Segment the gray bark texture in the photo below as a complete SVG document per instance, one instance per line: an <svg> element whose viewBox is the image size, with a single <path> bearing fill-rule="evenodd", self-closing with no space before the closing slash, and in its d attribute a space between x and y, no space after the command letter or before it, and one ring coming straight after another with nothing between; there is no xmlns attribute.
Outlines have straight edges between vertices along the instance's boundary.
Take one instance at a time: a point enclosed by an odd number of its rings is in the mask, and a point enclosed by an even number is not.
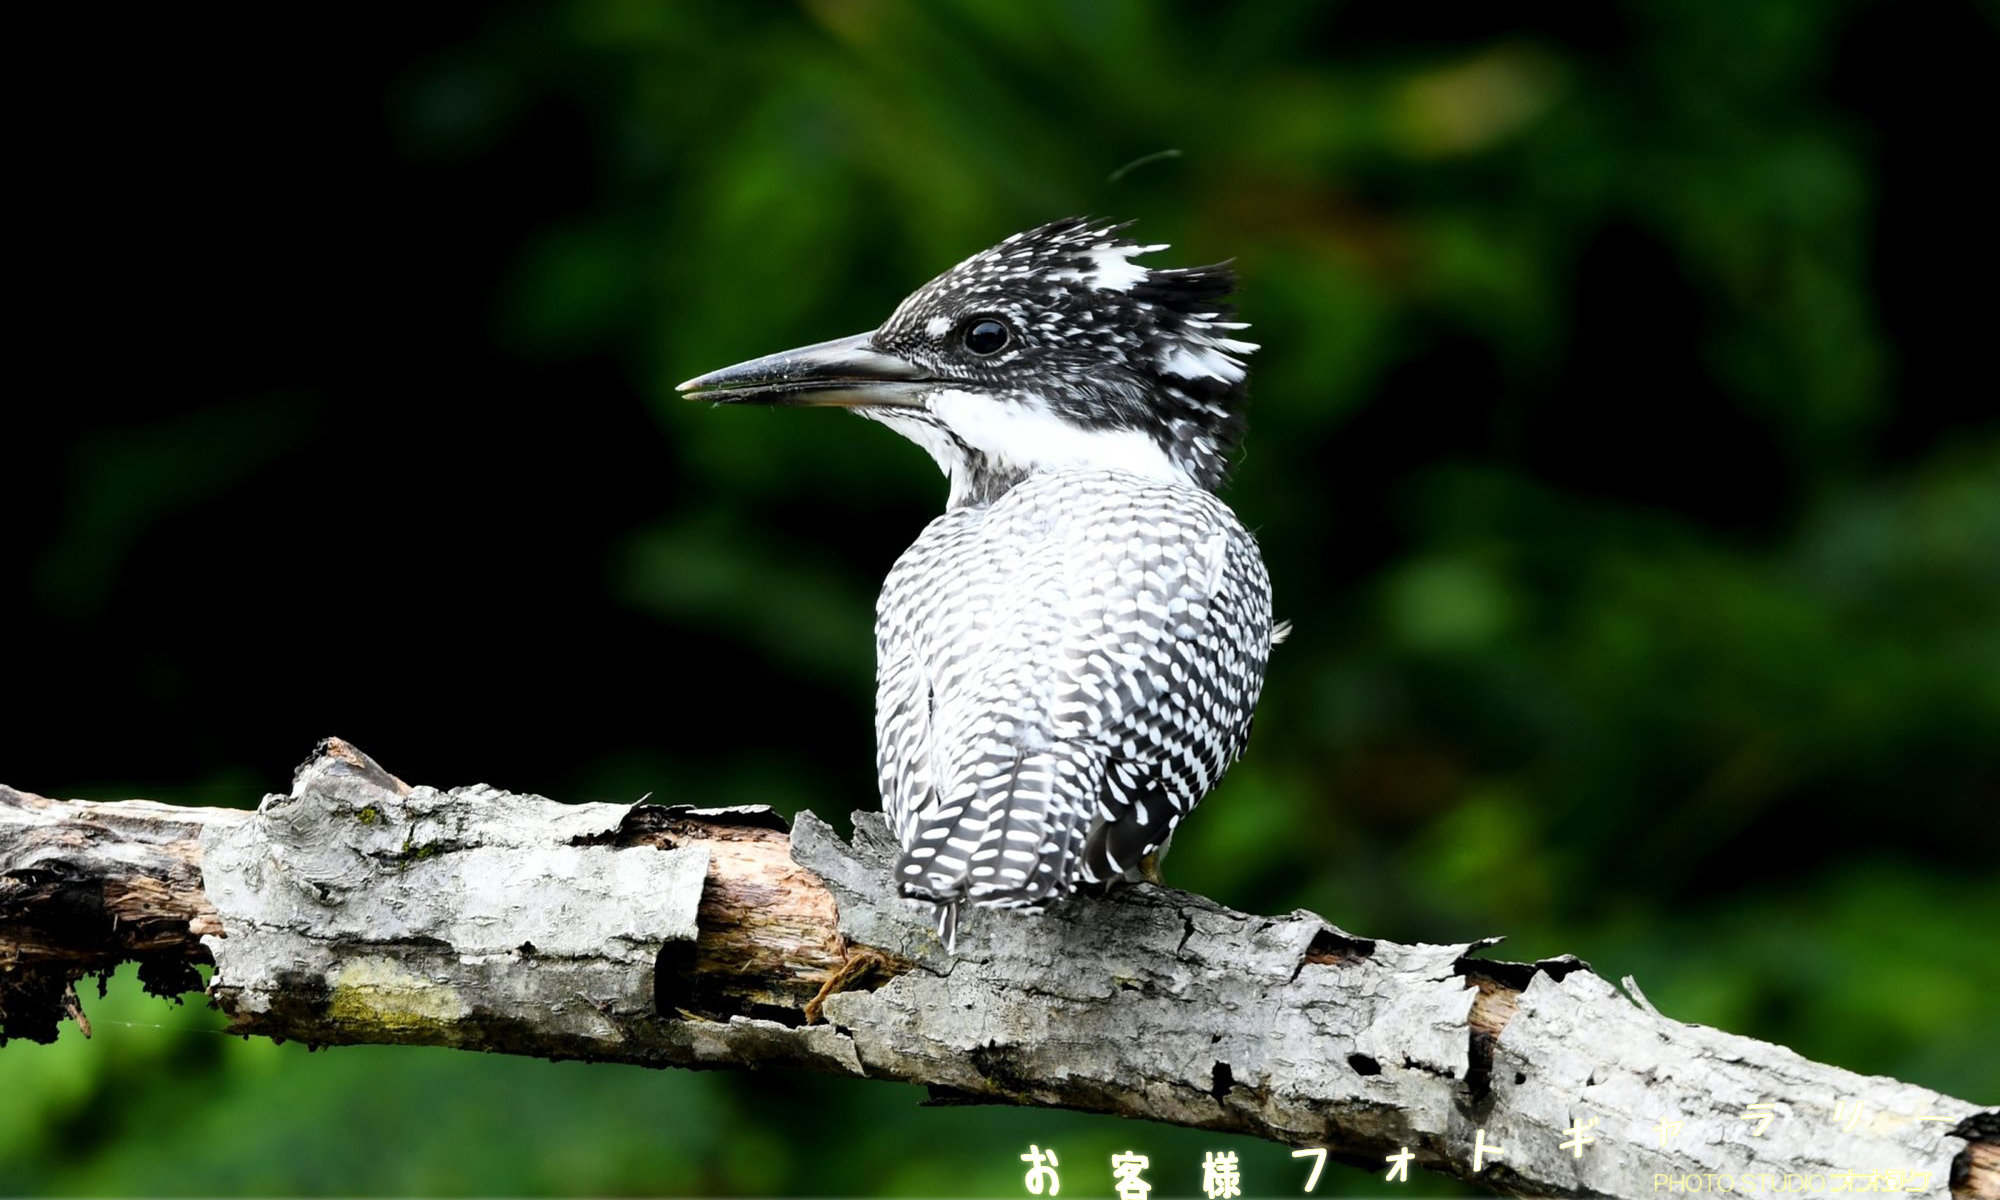
<svg viewBox="0 0 2000 1200"><path fill-rule="evenodd" d="M50 800L0 786L0 1036L49 1040L65 1018L87 1026L74 981L134 959L148 988L168 995L204 987L239 1032L322 1044L430 1044L551 1057L699 1068L789 1067L926 1084L938 1102L1025 1104L1100 1112L1258 1136L1383 1173L1389 1154L1502 1193L1640 1198L1678 1191L1881 1191L2000 1197L2000 1113L1924 1088L1813 1063L1784 1048L1668 1019L1572 957L1518 965L1477 956L1489 942L1410 946L1352 935L1307 912L1261 918L1148 884L1073 900L1043 915L968 912L952 956L931 935L928 906L895 899L887 882L895 848L878 814L858 813L851 845L809 813L790 827L769 810L559 803L478 786L443 791L403 784L349 745L330 739L298 771L293 788L250 811Z"/></svg>

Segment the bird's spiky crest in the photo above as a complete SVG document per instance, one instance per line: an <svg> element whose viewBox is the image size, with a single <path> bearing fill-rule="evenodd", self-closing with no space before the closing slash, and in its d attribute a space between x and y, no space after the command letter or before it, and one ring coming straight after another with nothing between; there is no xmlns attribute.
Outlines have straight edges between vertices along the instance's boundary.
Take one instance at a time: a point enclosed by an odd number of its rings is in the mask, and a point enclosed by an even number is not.
<svg viewBox="0 0 2000 1200"><path fill-rule="evenodd" d="M1217 487L1243 431L1247 372L1241 357L1258 348L1231 335L1245 329L1227 300L1237 285L1231 262L1184 268L1150 267L1134 260L1168 248L1163 244L1143 244L1125 235L1131 223L1072 217L1018 233L952 267L910 295L876 334L877 346L923 358L937 339L972 314L1001 315L1023 334L1018 344L975 367L974 378L998 386L1038 386L1066 418L1085 427L1139 430L1150 435L1204 487Z"/></svg>

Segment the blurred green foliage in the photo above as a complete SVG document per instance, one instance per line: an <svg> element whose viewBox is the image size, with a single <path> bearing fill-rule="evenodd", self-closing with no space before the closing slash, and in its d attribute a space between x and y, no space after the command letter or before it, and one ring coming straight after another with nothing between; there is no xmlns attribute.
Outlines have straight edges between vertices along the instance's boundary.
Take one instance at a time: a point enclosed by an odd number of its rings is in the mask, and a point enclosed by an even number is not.
<svg viewBox="0 0 2000 1200"><path fill-rule="evenodd" d="M481 719L459 776L363 744L414 779L537 787L574 799L654 795L837 812L868 801L872 589L943 495L923 454L839 413L714 411L673 401L673 382L736 359L872 327L916 283L1013 230L1073 212L1135 218L1176 264L1235 256L1257 341L1251 433L1228 497L1261 538L1293 637L1277 654L1251 754L1177 840L1170 878L1240 908L1311 908L1368 935L1446 941L1506 932L1513 958L1577 951L1611 977L1633 973L1664 1013L1787 1044L1813 1058L1995 1100L2000 903L2000 421L1954 364L1972 365L1961 296L1922 281L1909 261L1986 234L1952 228L1954 175L1927 155L1969 136L1932 92L1993 39L1990 11L1804 0L1527 6L819 1L793 6L568 0L503 8L412 43L357 124L389 147L398 180L523 179L545 169L576 190L497 250L472 335L498 375L604 362L607 389L548 397L527 417L438 406L407 420L483 422L523 446L560 428L579 474L506 476L585 527L509 528L536 554L586 538L564 586L629 622L630 657L588 662L542 718L596 677L663 714L644 728L575 718L541 778L509 778ZM1303 1172L1278 1146L1067 1114L919 1107L914 1089L825 1079L667 1074L388 1048L307 1052L219 1037L208 1014L139 1001L123 977L93 1011L98 1038L0 1051L0 1191L29 1193L1018 1194L1028 1142L1061 1150L1065 1195L1108 1195L1111 1152L1148 1152L1160 1193L1193 1191L1203 1150L1237 1149L1252 1194L1296 1194ZM208 504L255 505L265 466L346 429L341 390L308 371L79 438L33 590L49 614L112 613L139 546ZM586 512L589 465L646 436L646 505L614 528ZM447 472L398 516L475 521L482 493ZM186 698L198 668L146 657L132 671L158 696ZM519 610L507 642L603 647ZM146 781L79 775L68 791L184 798ZM229 750L203 770L219 790L260 777ZM1331 1165L1320 1192L1375 1193L1376 1177ZM387 740L426 747L415 716Z"/></svg>

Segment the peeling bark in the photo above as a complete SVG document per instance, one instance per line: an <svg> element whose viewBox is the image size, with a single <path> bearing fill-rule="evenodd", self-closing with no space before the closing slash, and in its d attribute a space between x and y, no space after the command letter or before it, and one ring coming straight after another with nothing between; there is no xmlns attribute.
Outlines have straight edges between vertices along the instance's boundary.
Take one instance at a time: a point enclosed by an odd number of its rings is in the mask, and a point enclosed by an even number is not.
<svg viewBox="0 0 2000 1200"><path fill-rule="evenodd" d="M877 814L858 814L852 845L807 813L790 830L769 810L563 804L479 786L444 791L405 785L345 743L328 741L300 768L291 792L246 811L49 800L0 787L0 1036L48 1040L63 1019L82 1020L74 980L136 958L155 991L198 989L195 964L214 965L208 993L240 1032L323 1044L414 1043L666 1067L794 1067L927 1084L938 1102L1029 1104L1119 1114L1312 1146L1379 1172L1384 1157L1407 1147L1417 1165L1521 1194L1634 1197L1696 1190L1878 1190L1995 1198L2000 1170L2000 1114L1919 1087L1812 1063L1783 1048L1666 1019L1570 957L1518 965L1475 957L1487 944L1405 945L1353 936L1304 911L1274 918L1236 913L1193 895L1142 885L1035 916L979 911L961 925L958 954L947 957L929 930L928 907L891 898L886 882L895 849ZM1772 1104L1768 1126L1741 1117L1750 1104ZM1580 1156L1562 1145L1579 1126L1591 1139Z"/></svg>

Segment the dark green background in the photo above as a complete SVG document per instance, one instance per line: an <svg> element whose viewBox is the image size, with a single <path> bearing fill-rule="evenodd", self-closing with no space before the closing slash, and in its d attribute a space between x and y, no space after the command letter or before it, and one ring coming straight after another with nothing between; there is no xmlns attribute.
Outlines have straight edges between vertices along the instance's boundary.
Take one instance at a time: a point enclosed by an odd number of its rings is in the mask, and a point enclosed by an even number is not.
<svg viewBox="0 0 2000 1200"><path fill-rule="evenodd" d="M1442 4L810 3L795 7L574 0L493 10L83 9L13 34L16 380L5 406L8 643L0 779L48 794L250 804L326 733L346 736L413 781L493 784L570 799L769 803L834 816L871 803L872 589L944 494L924 454L837 412L718 411L673 400L673 382L739 358L872 327L916 283L1013 230L1072 213L1134 218L1174 265L1236 257L1257 354L1250 436L1227 496L1261 539L1293 637L1276 656L1251 753L1178 838L1170 878L1242 909L1312 908L1363 934L1444 941L1506 932L1514 958L1571 951L1640 982L1661 1010L1991 1103L2000 995L2000 420L1992 383L1992 228L1995 8L1932 0ZM142 1000L126 978L92 1008L97 1038L0 1050L0 1192L1017 1194L1030 1141L1061 1152L1066 1196L1109 1196L1112 1151L1148 1152L1159 1195L1193 1190L1203 1150L1237 1149L1252 1194L1297 1194L1305 1172L1279 1146L1066 1114L918 1107L917 1089L780 1075L691 1075L393 1049L302 1050L219 1037L209 1013ZM1381 1192L1380 1176L1330 1166L1320 1192Z"/></svg>

